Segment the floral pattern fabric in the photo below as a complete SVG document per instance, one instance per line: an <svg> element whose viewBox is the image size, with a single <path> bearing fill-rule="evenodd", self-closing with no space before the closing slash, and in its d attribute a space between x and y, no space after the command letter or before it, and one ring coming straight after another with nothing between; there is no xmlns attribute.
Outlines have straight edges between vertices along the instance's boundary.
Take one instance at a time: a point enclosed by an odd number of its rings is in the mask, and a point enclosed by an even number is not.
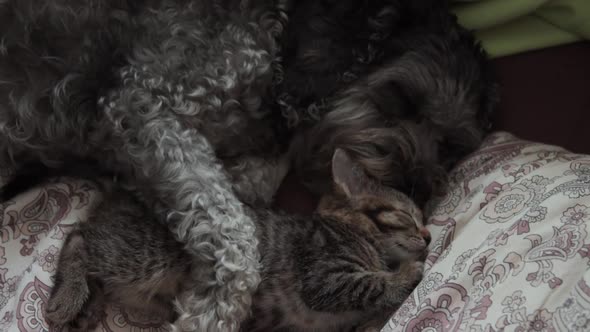
<svg viewBox="0 0 590 332"><path fill-rule="evenodd" d="M590 156L572 154L560 148L519 140L504 132L491 136L480 150L465 160L451 175L451 183L446 195L432 204L429 228L433 236L424 279L387 324L383 331L482 331L590 331ZM88 212L99 198L92 184L82 181L62 181L48 184L0 204L0 331L62 331L48 325L44 318L44 311L50 292L62 243L74 224L86 220ZM109 308L97 331L106 332L124 331L155 332L167 330L160 319L114 305Z"/></svg>
<svg viewBox="0 0 590 332"><path fill-rule="evenodd" d="M573 154L560 148L519 140L504 132L490 136L483 147L464 161L451 175L451 183L444 197L434 201L428 227L433 236L424 279L384 328L382 332L401 331L471 331L475 332L516 331L590 331L590 156Z"/></svg>

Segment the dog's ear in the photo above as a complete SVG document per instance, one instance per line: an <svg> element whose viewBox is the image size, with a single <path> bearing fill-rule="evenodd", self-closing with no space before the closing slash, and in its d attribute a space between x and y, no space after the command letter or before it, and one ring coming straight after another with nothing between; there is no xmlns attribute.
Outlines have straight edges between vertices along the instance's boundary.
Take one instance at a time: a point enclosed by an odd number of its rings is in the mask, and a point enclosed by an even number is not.
<svg viewBox="0 0 590 332"><path fill-rule="evenodd" d="M366 174L360 165L352 160L348 153L344 149L337 148L333 154L332 163L332 176L337 189L346 195L349 199L353 199L360 195L368 193L371 186L372 181Z"/></svg>

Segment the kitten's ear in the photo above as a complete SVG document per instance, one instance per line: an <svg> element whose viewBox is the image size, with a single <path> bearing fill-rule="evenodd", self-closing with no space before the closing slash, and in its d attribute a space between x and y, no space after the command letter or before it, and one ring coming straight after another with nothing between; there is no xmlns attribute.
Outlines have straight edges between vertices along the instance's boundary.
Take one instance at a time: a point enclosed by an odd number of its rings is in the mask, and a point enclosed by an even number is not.
<svg viewBox="0 0 590 332"><path fill-rule="evenodd" d="M342 149L337 148L334 153L332 160L332 174L334 182L339 189L349 198L352 198L363 193L367 190L370 180L361 167L351 159L347 152Z"/></svg>

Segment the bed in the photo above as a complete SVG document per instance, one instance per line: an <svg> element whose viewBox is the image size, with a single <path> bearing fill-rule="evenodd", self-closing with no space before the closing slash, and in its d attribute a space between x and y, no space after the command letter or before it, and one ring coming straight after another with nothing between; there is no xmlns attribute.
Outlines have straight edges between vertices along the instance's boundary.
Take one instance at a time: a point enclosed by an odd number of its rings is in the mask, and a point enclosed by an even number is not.
<svg viewBox="0 0 590 332"><path fill-rule="evenodd" d="M445 196L434 200L430 207L432 214L428 227L433 236L424 279L382 330L385 331L590 331L590 156L572 153L559 147L522 140L502 131L490 136L479 150L464 160L451 174L451 183ZM44 310L51 288L60 248L72 225L85 220L89 211L100 198L93 184L85 181L59 179L1 204L0 257L0 331L52 331L44 319ZM127 310L113 303L96 331L167 331L160 319L141 312Z"/></svg>

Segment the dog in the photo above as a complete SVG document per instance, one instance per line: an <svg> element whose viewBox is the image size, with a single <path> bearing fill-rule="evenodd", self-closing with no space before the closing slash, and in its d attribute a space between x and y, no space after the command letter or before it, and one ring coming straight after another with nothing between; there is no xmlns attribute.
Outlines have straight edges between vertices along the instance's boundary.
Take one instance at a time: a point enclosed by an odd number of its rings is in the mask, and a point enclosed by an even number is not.
<svg viewBox="0 0 590 332"><path fill-rule="evenodd" d="M174 328L179 331L235 331L248 315L252 294L260 281L259 260L253 222L243 211L243 203L267 202L286 172L281 149L277 144L265 97L273 82L280 37L285 23L286 1L256 0L144 0L58 0L39 3L32 0L7 0L0 4L2 40L0 47L0 163L14 173L27 165L39 164L55 169L71 166L70 162L82 160L103 170L116 173L123 183L134 186L144 200L169 225L177 240L183 243L194 261L191 276L200 286L179 297L177 307L179 315Z"/></svg>
<svg viewBox="0 0 590 332"><path fill-rule="evenodd" d="M447 1L429 0L411 1L395 0L360 1L300 0L289 14L289 21L283 41L283 80L275 91L283 113L297 133L293 167L308 188L319 194L330 190L329 175L330 159L336 148L343 148L373 177L413 198L422 207L435 195L443 191L449 169L479 146L491 127L490 117L497 104L497 85L486 53L471 33L459 25L448 7Z"/></svg>

